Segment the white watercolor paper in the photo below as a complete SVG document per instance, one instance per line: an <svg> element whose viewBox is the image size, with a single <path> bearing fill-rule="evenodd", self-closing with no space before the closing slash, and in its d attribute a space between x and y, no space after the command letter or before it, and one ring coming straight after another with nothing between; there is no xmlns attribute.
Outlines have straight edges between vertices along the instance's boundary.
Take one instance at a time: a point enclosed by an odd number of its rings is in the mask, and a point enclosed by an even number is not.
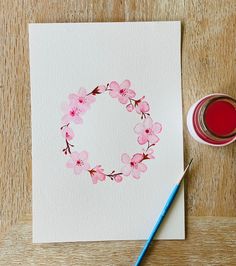
<svg viewBox="0 0 236 266"><path fill-rule="evenodd" d="M135 22L133 23L86 23L64 24L29 24L29 31L32 123L33 225L33 243L54 242L118 240L132 240L147 239L164 204L176 181L183 171L183 148L180 53L181 41L181 22ZM154 122L159 122L162 126L162 131L156 134L160 140L153 147L155 159L144 160L147 170L140 172L140 179L132 177L132 173L128 176L123 176L120 183L106 175L106 180L92 179L88 171L100 163L105 173L120 172L124 166L120 156L125 153L131 156L147 148L148 143L140 145L137 140L140 135L134 132L135 125L144 121L146 116L141 119L142 114L136 110L137 104L132 112L127 112L125 99L119 101L119 92L111 98L112 80L119 84L128 79L131 83L130 89L136 92L135 99L140 99L143 95L150 108L149 112ZM81 117L83 121L82 125L69 122L75 136L67 142L73 144L70 151L87 151L89 165L86 169L77 169L78 175L74 173L74 166L67 168L70 157L65 137L66 130L61 131L63 112L61 106L62 102L69 102L68 95L78 93L81 87L85 88L87 94L99 85L105 85L106 91L100 94L91 94L96 99ZM158 239L184 239L184 193L182 188L158 235ZM127 107L131 111L132 106Z"/></svg>

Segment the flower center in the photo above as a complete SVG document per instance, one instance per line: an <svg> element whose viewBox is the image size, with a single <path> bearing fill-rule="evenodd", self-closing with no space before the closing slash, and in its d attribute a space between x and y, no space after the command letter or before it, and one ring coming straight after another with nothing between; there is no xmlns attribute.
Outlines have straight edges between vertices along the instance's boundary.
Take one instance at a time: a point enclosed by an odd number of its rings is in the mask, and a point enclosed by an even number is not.
<svg viewBox="0 0 236 266"><path fill-rule="evenodd" d="M70 137L70 136L68 132L66 132L66 138Z"/></svg>
<svg viewBox="0 0 236 266"><path fill-rule="evenodd" d="M70 113L71 116L74 117L76 113L75 110L71 110Z"/></svg>
<svg viewBox="0 0 236 266"><path fill-rule="evenodd" d="M85 103L85 98L83 97L79 97L78 102L82 104Z"/></svg>
<svg viewBox="0 0 236 266"><path fill-rule="evenodd" d="M136 163L131 161L130 163L131 167L135 167Z"/></svg>
<svg viewBox="0 0 236 266"><path fill-rule="evenodd" d="M119 93L123 96L125 96L127 94L126 89L120 89Z"/></svg>
<svg viewBox="0 0 236 266"><path fill-rule="evenodd" d="M76 165L81 166L84 164L82 160L77 160Z"/></svg>

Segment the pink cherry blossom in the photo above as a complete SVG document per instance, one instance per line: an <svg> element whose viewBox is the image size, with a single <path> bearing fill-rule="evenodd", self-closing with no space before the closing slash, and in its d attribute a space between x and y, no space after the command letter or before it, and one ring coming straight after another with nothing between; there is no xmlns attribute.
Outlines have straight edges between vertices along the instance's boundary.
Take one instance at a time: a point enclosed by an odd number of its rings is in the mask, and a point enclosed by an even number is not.
<svg viewBox="0 0 236 266"><path fill-rule="evenodd" d="M137 179L140 178L140 174L141 172L145 172L147 170L147 166L143 163L142 162L143 158L143 154L139 153L134 154L132 158L130 158L130 156L128 154L124 153L121 157L121 161L126 165L122 168L122 172L124 176L128 176L131 175L135 178Z"/></svg>
<svg viewBox="0 0 236 266"><path fill-rule="evenodd" d="M124 178L120 175L116 175L114 178L114 180L118 183L120 183L123 179Z"/></svg>
<svg viewBox="0 0 236 266"><path fill-rule="evenodd" d="M129 80L125 80L119 85L116 81L112 81L109 86L111 90L109 94L110 94L110 96L114 98L118 98L119 102L123 104L127 104L130 98L131 98L135 97L136 93L133 90L129 89L131 84Z"/></svg>
<svg viewBox="0 0 236 266"><path fill-rule="evenodd" d="M154 150L152 149L148 149L148 150L147 152L144 148L143 150L143 154L145 154L146 159L155 159L154 154L153 156Z"/></svg>
<svg viewBox="0 0 236 266"><path fill-rule="evenodd" d="M149 105L146 101L142 101L138 103L136 107L136 112L139 114L143 113L147 113L150 109Z"/></svg>
<svg viewBox="0 0 236 266"><path fill-rule="evenodd" d="M93 168L94 169L89 170L90 175L92 179L93 184L97 184L98 180L103 181L106 179L106 175L104 173L104 169L102 169L101 165L99 165Z"/></svg>
<svg viewBox="0 0 236 266"><path fill-rule="evenodd" d="M95 96L104 92L105 92L106 88L106 86L102 85L100 85L98 86L89 93L89 95L91 95Z"/></svg>
<svg viewBox="0 0 236 266"><path fill-rule="evenodd" d="M132 105L131 103L127 105L126 108L128 112L132 112L134 109L133 103Z"/></svg>
<svg viewBox="0 0 236 266"><path fill-rule="evenodd" d="M62 132L62 136L68 141L72 140L74 137L74 133L73 131L70 127L66 126L64 128L63 126Z"/></svg>
<svg viewBox="0 0 236 266"><path fill-rule="evenodd" d="M74 102L69 103L71 104L64 104L62 107L62 109L65 114L62 118L62 123L65 124L72 122L74 122L76 124L81 124L82 122L82 120L81 115L84 114L85 110L83 107L84 106L79 106Z"/></svg>
<svg viewBox="0 0 236 266"><path fill-rule="evenodd" d="M66 165L68 168L72 168L74 169L74 173L78 175L83 171L87 171L90 167L89 163L88 162L88 153L87 151L83 151L79 153L77 152L72 152L70 155L70 160L68 161Z"/></svg>
<svg viewBox="0 0 236 266"><path fill-rule="evenodd" d="M106 86L102 85L99 85L97 88L97 93L99 94L103 93L106 89Z"/></svg>
<svg viewBox="0 0 236 266"><path fill-rule="evenodd" d="M158 136L156 134L160 133L162 129L162 128L161 124L157 122L155 123L154 124L151 118L152 117L146 117L148 118L144 119L143 123L138 123L135 127L134 129L135 133L139 134L138 141L139 144L142 145L148 142L150 143L148 144L154 144L158 142L159 140Z"/></svg>
<svg viewBox="0 0 236 266"><path fill-rule="evenodd" d="M85 111L87 111L90 107L91 103L95 102L95 98L94 95L91 94L87 95L87 93L86 89L82 88L81 88L77 94L70 94L69 97L70 101L75 102L80 106L82 106Z"/></svg>

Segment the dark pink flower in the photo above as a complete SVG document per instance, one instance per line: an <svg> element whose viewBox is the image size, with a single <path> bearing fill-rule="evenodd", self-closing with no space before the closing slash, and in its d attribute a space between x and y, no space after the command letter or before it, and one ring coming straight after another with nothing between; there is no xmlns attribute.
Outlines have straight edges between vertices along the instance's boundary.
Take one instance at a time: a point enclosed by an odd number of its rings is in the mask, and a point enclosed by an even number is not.
<svg viewBox="0 0 236 266"><path fill-rule="evenodd" d="M71 159L67 162L66 166L69 168L73 168L74 169L74 173L78 175L83 171L87 171L90 167L89 163L88 162L88 153L87 151L83 151L79 153L77 152L72 152L70 155Z"/></svg>
<svg viewBox="0 0 236 266"><path fill-rule="evenodd" d="M110 94L110 96L114 98L118 98L119 102L123 104L127 104L129 100L130 99L134 97L135 97L136 93L133 90L129 89L131 84L129 80L125 80L119 85L116 81L112 81L109 86L111 90L109 94Z"/></svg>
<svg viewBox="0 0 236 266"><path fill-rule="evenodd" d="M149 142L149 144L154 144L158 142L159 140L158 136L156 134L160 133L162 129L162 128L161 124L157 122L155 123L154 124L151 118L152 117L146 117L148 118L144 119L143 123L139 123L135 126L134 131L139 135L138 139L138 143L141 145L145 144L145 143Z"/></svg>
<svg viewBox="0 0 236 266"><path fill-rule="evenodd" d="M147 170L147 166L143 163L142 162L143 158L143 154L139 153L134 154L132 158L130 158L128 154L127 155L126 153L122 155L121 160L125 165L121 170L124 176L128 176L131 175L135 178L137 179L140 178L140 174L141 172L145 172Z"/></svg>
<svg viewBox="0 0 236 266"><path fill-rule="evenodd" d="M98 180L103 181L106 179L106 175L104 173L104 169L102 169L101 165L99 165L94 168L90 170L89 171L90 175L92 179L93 184L97 184Z"/></svg>
<svg viewBox="0 0 236 266"><path fill-rule="evenodd" d="M62 131L62 135L65 139L69 141L73 139L74 137L74 133L72 129L70 127L66 126L64 127L63 127Z"/></svg>

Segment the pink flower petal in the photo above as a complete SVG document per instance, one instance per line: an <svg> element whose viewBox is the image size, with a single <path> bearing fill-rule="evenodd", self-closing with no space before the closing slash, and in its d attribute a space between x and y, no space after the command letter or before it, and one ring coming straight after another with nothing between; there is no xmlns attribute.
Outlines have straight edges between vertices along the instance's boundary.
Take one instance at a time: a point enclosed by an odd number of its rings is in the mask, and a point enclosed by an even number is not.
<svg viewBox="0 0 236 266"><path fill-rule="evenodd" d="M90 105L88 103L83 105L78 105L76 111L77 109L77 114L80 115L84 114L88 109L88 105Z"/></svg>
<svg viewBox="0 0 236 266"><path fill-rule="evenodd" d="M82 124L83 120L82 119L79 115L76 115L73 119L74 123L77 124Z"/></svg>
<svg viewBox="0 0 236 266"><path fill-rule="evenodd" d="M132 112L134 109L134 108L133 104L128 104L126 107L126 108L128 112Z"/></svg>
<svg viewBox="0 0 236 266"><path fill-rule="evenodd" d="M71 159L66 163L66 167L69 168L73 168L75 165L75 161Z"/></svg>
<svg viewBox="0 0 236 266"><path fill-rule="evenodd" d="M124 153L123 155L122 153L121 160L123 163L128 164L130 161L131 160L128 154L126 153Z"/></svg>
<svg viewBox="0 0 236 266"><path fill-rule="evenodd" d="M101 93L105 92L106 88L107 87L103 85L99 85L97 89L98 92Z"/></svg>
<svg viewBox="0 0 236 266"><path fill-rule="evenodd" d="M139 106L135 106L137 107L135 108L137 113L140 114L141 114L141 111Z"/></svg>
<svg viewBox="0 0 236 266"><path fill-rule="evenodd" d="M139 163L138 166L138 170L141 172L145 172L147 170L147 166L143 163Z"/></svg>
<svg viewBox="0 0 236 266"><path fill-rule="evenodd" d="M158 142L159 140L159 139L156 135L152 134L148 135L147 136L148 140L150 144L154 144Z"/></svg>
<svg viewBox="0 0 236 266"><path fill-rule="evenodd" d="M140 178L140 174L139 170L135 169L133 169L131 174L135 179L139 179Z"/></svg>
<svg viewBox="0 0 236 266"><path fill-rule="evenodd" d="M116 81L112 81L109 86L111 90L112 89L114 91L119 91L120 90L120 86L119 85Z"/></svg>
<svg viewBox="0 0 236 266"><path fill-rule="evenodd" d="M154 149L150 148L148 151L149 156L150 155L154 153Z"/></svg>
<svg viewBox="0 0 236 266"><path fill-rule="evenodd" d="M90 104L95 102L96 100L95 96L91 95L87 95L89 96L86 96L87 102Z"/></svg>
<svg viewBox="0 0 236 266"><path fill-rule="evenodd" d="M141 134L143 132L144 128L143 124L141 123L140 123L136 124L136 126L134 128L134 132L138 134Z"/></svg>
<svg viewBox="0 0 236 266"><path fill-rule="evenodd" d="M124 80L120 85L121 88L125 89L129 89L129 88L131 84L129 80Z"/></svg>
<svg viewBox="0 0 236 266"><path fill-rule="evenodd" d="M109 92L109 95L113 98L117 98L119 94L117 90L116 92L115 89L113 92L113 90Z"/></svg>
<svg viewBox="0 0 236 266"><path fill-rule="evenodd" d="M88 162L84 162L83 170L88 170L90 168L90 164Z"/></svg>
<svg viewBox="0 0 236 266"><path fill-rule="evenodd" d="M72 152L70 155L70 156L72 159L72 160L76 162L79 158L79 153L75 151L76 152Z"/></svg>
<svg viewBox="0 0 236 266"><path fill-rule="evenodd" d="M102 165L96 165L98 166L94 167L94 170L97 172L103 173L104 171L104 169L100 166Z"/></svg>
<svg viewBox="0 0 236 266"><path fill-rule="evenodd" d="M69 141L73 139L74 135L74 134L73 130L69 127L65 127L61 130L63 131L61 132L63 137L67 140Z"/></svg>
<svg viewBox="0 0 236 266"><path fill-rule="evenodd" d="M137 95L136 94L135 91L134 91L130 89L128 91L128 97L133 98Z"/></svg>
<svg viewBox="0 0 236 266"><path fill-rule="evenodd" d="M135 153L137 154L134 154L131 160L132 162L139 163L143 158L143 154L139 153Z"/></svg>
<svg viewBox="0 0 236 266"><path fill-rule="evenodd" d="M67 113L68 111L68 104L65 102L64 101L61 105L61 109L63 113Z"/></svg>
<svg viewBox="0 0 236 266"><path fill-rule="evenodd" d="M155 156L154 156L150 154L149 156L148 154L149 159L155 159Z"/></svg>
<svg viewBox="0 0 236 266"><path fill-rule="evenodd" d="M157 134L161 132L162 130L162 125L160 123L156 122L153 124L153 130L155 134Z"/></svg>
<svg viewBox="0 0 236 266"><path fill-rule="evenodd" d="M138 138L138 143L141 145L145 144L145 142L146 144L148 140L146 135L140 135Z"/></svg>
<svg viewBox="0 0 236 266"><path fill-rule="evenodd" d="M129 165L127 165L123 167L122 170L121 170L124 176L129 176L131 172L132 169L131 168Z"/></svg>
<svg viewBox="0 0 236 266"><path fill-rule="evenodd" d="M71 122L71 117L67 114L66 114L62 117L61 121L63 125L68 123Z"/></svg>
<svg viewBox="0 0 236 266"><path fill-rule="evenodd" d="M147 128L152 128L152 124L153 124L151 117L147 117L144 121L144 127Z"/></svg>
<svg viewBox="0 0 236 266"><path fill-rule="evenodd" d="M119 98L119 102L122 104L127 104L128 102L129 101L127 96L120 96Z"/></svg>
<svg viewBox="0 0 236 266"><path fill-rule="evenodd" d="M91 177L93 184L97 184L98 180L96 176L94 175L91 176Z"/></svg>
<svg viewBox="0 0 236 266"><path fill-rule="evenodd" d="M67 107L68 112L72 109L77 108L78 104L77 106L77 101L78 97L77 94L75 99L71 99L70 103L68 105L68 109Z"/></svg>
<svg viewBox="0 0 236 266"><path fill-rule="evenodd" d="M78 96L76 94L72 93L71 95L70 93L68 97L70 101L76 101L76 100Z"/></svg>
<svg viewBox="0 0 236 266"><path fill-rule="evenodd" d="M81 87L78 93L79 96L84 97L87 95L86 89L82 87Z"/></svg>
<svg viewBox="0 0 236 266"><path fill-rule="evenodd" d="M150 109L149 104L145 101L144 101L139 104L138 105L139 108L141 112L145 113L149 111Z"/></svg>
<svg viewBox="0 0 236 266"><path fill-rule="evenodd" d="M79 153L78 156L82 161L86 161L88 158L88 152L87 151L83 151Z"/></svg>
<svg viewBox="0 0 236 266"><path fill-rule="evenodd" d="M105 174L99 173L97 173L97 176L100 181L104 181L106 178Z"/></svg>
<svg viewBox="0 0 236 266"><path fill-rule="evenodd" d="M78 175L81 173L82 169L82 168L76 165L75 167L74 165L74 172L77 176Z"/></svg>
<svg viewBox="0 0 236 266"><path fill-rule="evenodd" d="M70 140L74 138L74 133L72 129L68 127L67 126L67 130L68 136L69 134L68 140Z"/></svg>
<svg viewBox="0 0 236 266"><path fill-rule="evenodd" d="M147 152L148 153L146 153L144 149L143 152L144 154L145 152L148 156L148 158L151 159L155 159L154 154L153 156L154 150L153 149L149 149Z"/></svg>
<svg viewBox="0 0 236 266"><path fill-rule="evenodd" d="M114 177L114 180L118 183L120 183L123 179L124 178L120 175L118 175Z"/></svg>

